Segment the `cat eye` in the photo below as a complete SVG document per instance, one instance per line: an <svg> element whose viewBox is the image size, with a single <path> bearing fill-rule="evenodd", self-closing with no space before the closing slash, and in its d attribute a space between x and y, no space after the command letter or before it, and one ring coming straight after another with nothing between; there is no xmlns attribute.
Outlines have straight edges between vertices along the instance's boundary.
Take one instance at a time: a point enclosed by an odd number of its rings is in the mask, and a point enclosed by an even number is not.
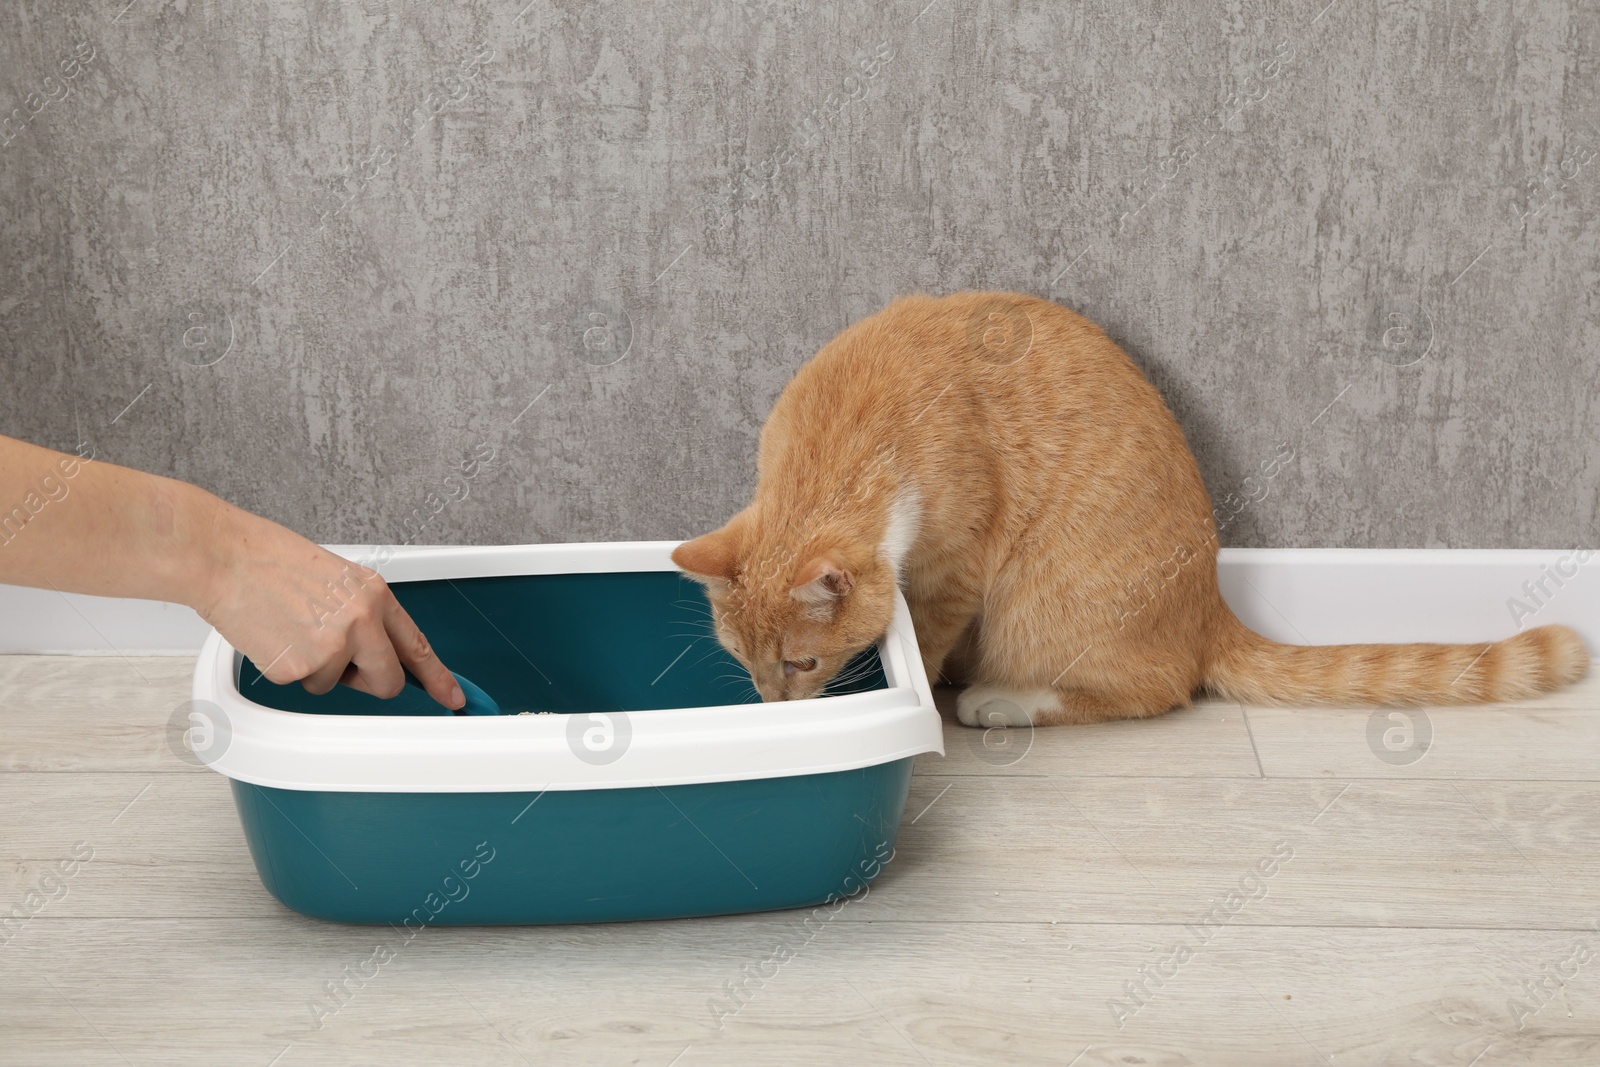
<svg viewBox="0 0 1600 1067"><path fill-rule="evenodd" d="M816 657L805 657L798 660L784 660L783 667L785 674L809 672L815 670L818 664Z"/></svg>

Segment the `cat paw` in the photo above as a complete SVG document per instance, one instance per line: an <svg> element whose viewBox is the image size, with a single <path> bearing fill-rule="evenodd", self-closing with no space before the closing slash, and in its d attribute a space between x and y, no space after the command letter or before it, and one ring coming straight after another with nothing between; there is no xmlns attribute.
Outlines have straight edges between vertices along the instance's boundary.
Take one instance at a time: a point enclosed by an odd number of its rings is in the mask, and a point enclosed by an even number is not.
<svg viewBox="0 0 1600 1067"><path fill-rule="evenodd" d="M977 728L1006 727L1027 727L1033 725L1040 711L1057 707L1057 697L1053 691L1018 691L980 685L967 688L957 697L957 718L964 725Z"/></svg>

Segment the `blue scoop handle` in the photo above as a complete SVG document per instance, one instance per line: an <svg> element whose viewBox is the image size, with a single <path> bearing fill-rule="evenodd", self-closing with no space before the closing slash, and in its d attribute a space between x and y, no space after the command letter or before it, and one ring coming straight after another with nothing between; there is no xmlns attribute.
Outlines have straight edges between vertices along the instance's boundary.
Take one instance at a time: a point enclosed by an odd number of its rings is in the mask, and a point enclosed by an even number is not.
<svg viewBox="0 0 1600 1067"><path fill-rule="evenodd" d="M503 713L497 702L478 686L463 676L452 672L454 678L460 686L465 699L463 708L452 712L440 705L441 711L457 715L499 715ZM404 675L406 685L426 692L419 680L406 668Z"/></svg>

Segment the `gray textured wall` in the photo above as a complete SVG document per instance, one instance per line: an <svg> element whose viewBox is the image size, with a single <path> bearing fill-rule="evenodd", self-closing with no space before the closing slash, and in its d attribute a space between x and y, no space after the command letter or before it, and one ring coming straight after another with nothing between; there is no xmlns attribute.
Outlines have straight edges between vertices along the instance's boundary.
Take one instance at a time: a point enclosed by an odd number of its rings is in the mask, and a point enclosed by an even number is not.
<svg viewBox="0 0 1600 1067"><path fill-rule="evenodd" d="M0 430L65 449L86 438L104 458L186 478L324 541L488 542L686 536L721 520L747 497L759 421L793 369L840 328L903 292L1005 287L1049 296L1100 321L1164 390L1190 437L1214 496L1235 493L1225 544L1546 548L1599 540L1600 54L1600 8L1591 0L1224 3L910 0L820 8L722 0L650 7L541 0L495 3L22 0L0 13L0 207ZM430 493L459 497L421 527Z"/></svg>

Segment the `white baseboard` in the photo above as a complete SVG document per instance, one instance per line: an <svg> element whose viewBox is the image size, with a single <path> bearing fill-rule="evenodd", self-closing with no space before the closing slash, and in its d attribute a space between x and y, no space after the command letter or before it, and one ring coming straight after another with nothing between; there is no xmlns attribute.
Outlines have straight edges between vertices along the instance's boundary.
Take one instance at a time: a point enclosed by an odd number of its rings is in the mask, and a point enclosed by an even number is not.
<svg viewBox="0 0 1600 1067"><path fill-rule="evenodd" d="M1600 552L1584 552L1588 562L1578 564L1580 550L1222 549L1218 577L1225 599L1244 623L1272 640L1298 644L1434 641L1473 642L1504 638L1534 626L1560 622L1577 630L1593 653L1600 651ZM1573 576L1565 577L1550 577L1555 567Z"/></svg>
<svg viewBox="0 0 1600 1067"><path fill-rule="evenodd" d="M55 591L0 585L0 654L145 655L195 655L211 628L191 609L178 605L146 600L129 600L59 593Z"/></svg>
<svg viewBox="0 0 1600 1067"><path fill-rule="evenodd" d="M1469 642L1507 637L1529 626L1562 622L1578 630L1592 651L1600 651L1600 552L1579 566L1580 550L1223 549L1218 567L1224 596L1245 624L1273 639L1298 644L1425 641ZM210 628L191 610L173 604L72 595L0 585L0 653L163 655L195 654ZM332 546L345 555L360 554L349 546Z"/></svg>

